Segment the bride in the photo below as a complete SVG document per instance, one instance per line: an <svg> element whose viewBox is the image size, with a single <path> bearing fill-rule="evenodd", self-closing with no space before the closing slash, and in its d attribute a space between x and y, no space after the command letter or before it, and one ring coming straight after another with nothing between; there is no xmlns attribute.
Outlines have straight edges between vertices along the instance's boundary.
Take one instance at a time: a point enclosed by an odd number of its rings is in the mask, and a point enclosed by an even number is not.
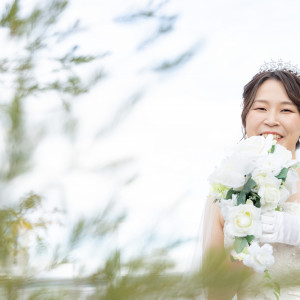
<svg viewBox="0 0 300 300"><path fill-rule="evenodd" d="M265 63L260 70L244 88L243 99L242 122L246 137L271 134L277 142L291 151L294 159L296 158L296 149L300 147L299 139L300 135L300 70L289 64L280 61L276 62ZM270 243L273 247L275 263L269 270L271 275L284 271L300 270L300 181L298 181L298 192L290 196L288 200L282 205L283 211L275 211L267 215L262 215L262 236L260 240L263 243ZM208 203L205 211L203 248L204 252L213 248L226 248L226 237L223 230L225 222L217 203ZM237 299L276 299L272 289L257 290L251 289L242 293L237 290ZM280 299L300 299L300 287L283 287L280 292ZM208 299L230 299L233 295L214 298L211 289L208 293ZM239 262L230 263L234 269ZM300 168L298 174L300 179ZM246 268L244 265L239 268Z"/></svg>

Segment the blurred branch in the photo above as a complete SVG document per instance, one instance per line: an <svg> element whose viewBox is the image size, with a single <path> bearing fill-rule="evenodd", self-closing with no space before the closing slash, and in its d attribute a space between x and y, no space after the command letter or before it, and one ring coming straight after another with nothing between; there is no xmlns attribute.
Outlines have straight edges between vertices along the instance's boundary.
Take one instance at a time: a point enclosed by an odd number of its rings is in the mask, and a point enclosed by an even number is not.
<svg viewBox="0 0 300 300"><path fill-rule="evenodd" d="M127 23L131 23L136 22L141 20L146 21L144 20L150 21L148 20L154 21L157 23L156 27L157 29L137 47L137 50L141 50L154 42L159 38L164 35L173 31L176 22L179 16L175 14L176 15L164 15L161 11L165 5L170 1L162 1L156 4L152 1L150 1L147 7L141 9L137 9L135 12L126 14L123 16L116 18L115 22Z"/></svg>
<svg viewBox="0 0 300 300"><path fill-rule="evenodd" d="M164 0L166 1L161 1L156 4L155 5L154 1L149 1L149 2L147 6L140 9L136 9L136 11L132 13L128 13L122 16L115 19L115 21L120 22L125 22L129 23L130 22L134 22L141 19L148 18L160 18L159 12L164 6L170 2L170 0Z"/></svg>
<svg viewBox="0 0 300 300"><path fill-rule="evenodd" d="M195 54L196 53L194 47L193 47L182 54L179 55L173 59L169 60L165 60L152 69L157 72L161 72L170 71L174 69L179 67L189 61Z"/></svg>
<svg viewBox="0 0 300 300"><path fill-rule="evenodd" d="M126 101L124 101L124 102L115 113L111 121L108 122L106 126L103 127L97 135L96 137L98 138L103 136L109 133L122 123L128 115L139 102L142 99L143 93L141 90L133 95Z"/></svg>

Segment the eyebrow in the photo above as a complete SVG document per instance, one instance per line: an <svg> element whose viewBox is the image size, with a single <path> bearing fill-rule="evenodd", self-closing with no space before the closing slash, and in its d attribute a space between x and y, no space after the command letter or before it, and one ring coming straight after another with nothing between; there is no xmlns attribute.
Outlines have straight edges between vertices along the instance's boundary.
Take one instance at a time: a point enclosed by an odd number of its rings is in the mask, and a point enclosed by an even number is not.
<svg viewBox="0 0 300 300"><path fill-rule="evenodd" d="M283 101L281 102L280 103L280 104L289 105L294 105L294 103L290 101ZM253 103L258 102L267 103L268 105L269 101L265 100L263 100L257 99L256 101L255 99Z"/></svg>

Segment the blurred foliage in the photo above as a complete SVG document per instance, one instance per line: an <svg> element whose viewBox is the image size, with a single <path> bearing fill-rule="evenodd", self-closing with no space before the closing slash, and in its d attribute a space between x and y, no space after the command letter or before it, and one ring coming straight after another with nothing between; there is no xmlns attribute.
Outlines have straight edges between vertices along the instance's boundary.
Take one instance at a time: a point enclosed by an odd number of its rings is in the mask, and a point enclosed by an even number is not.
<svg viewBox="0 0 300 300"><path fill-rule="evenodd" d="M147 46L148 46L157 40L164 35L173 31L175 24L178 19L178 14L165 15L161 10L171 1L162 1L156 4L154 1L150 1L147 6L136 10L135 12L131 12L116 19L116 21L125 23L129 23L136 22L142 20L152 20L156 21L156 31L152 33L151 37L147 37L138 47L138 50L141 50Z"/></svg>
<svg viewBox="0 0 300 300"><path fill-rule="evenodd" d="M123 258L121 249L113 249L105 259L102 252L95 262L95 271L88 275L77 273L79 277L66 280L43 279L39 277L40 268L50 271L68 264L83 264L77 260L76 251L86 243L93 241L95 247L105 248L105 240L113 236L125 217L124 213L116 213L114 205L109 203L101 212L87 218L79 218L71 227L69 236L64 241L51 248L47 239L49 228L57 223L53 218L55 211L48 215L43 209L43 198L31 191L17 203L9 205L10 199L6 199L0 211L0 299L154 299L166 293L176 294L183 279L181 275L166 275L175 265L168 256L168 248L149 251L131 259ZM3 150L1 154L0 183L2 188L30 170L32 166L32 157L45 133L43 128L30 128L30 116L26 110L26 101L35 98L44 101L42 96L46 93L55 93L61 101L61 108L65 113L63 123L72 135L76 130L77 122L72 115L72 107L75 99L87 93L107 75L97 62L111 53L108 51L94 55L80 53L79 44L68 45L65 52L54 50L69 37L81 31L80 20L76 21L63 31L58 25L70 3L66 0L53 0L37 1L31 10L23 11L25 0L8 1L0 15L0 29L11 43L15 54L0 56L0 83L7 92L2 96L0 106L0 119L3 136ZM122 104L112 119L101 131L100 135L110 133L128 114L142 98L143 92L139 91ZM159 35L172 32L177 16L160 15L157 19L159 24L157 33L143 42L139 48L141 50L155 41ZM80 71L82 66L95 66L89 74L83 77ZM47 259L39 266L33 263L39 254L45 254ZM115 169L125 159L121 159L103 168ZM137 19L137 13L126 19ZM135 181L131 176L126 184ZM159 11L159 6L153 10ZM177 65L184 61L177 61Z"/></svg>
<svg viewBox="0 0 300 300"><path fill-rule="evenodd" d="M71 103L77 97L87 92L105 76L104 72L100 68L93 73L88 80L82 78L77 71L76 66L90 64L105 56L107 53L96 55L87 55L77 54L79 46L75 45L66 53L58 57L55 51L51 51L51 47L58 44L69 35L74 34L80 29L78 20L65 32L57 31L57 24L70 3L64 0L44 1L38 3L28 15L23 16L21 6L21 0L17 0L8 2L0 20L0 26L9 30L9 34L7 38L15 41L15 45L23 50L18 52L17 57L4 58L0 59L0 69L2 81L7 84L3 86L10 86L14 91L10 99L2 99L1 110L2 114L1 120L5 129L5 152L2 158L3 163L0 173L0 179L6 181L11 179L29 170L31 166L30 158L42 134L38 129L36 134L28 133L27 122L28 118L24 110L26 98L37 97L42 93L49 91L54 91L59 94L63 108L66 112L66 119L74 122L71 115ZM47 80L38 74L37 69L39 65L41 55L45 55L46 50L47 60L52 66ZM51 79L55 73L65 75L56 77L58 79Z"/></svg>
<svg viewBox="0 0 300 300"><path fill-rule="evenodd" d="M41 199L39 195L31 193L19 202L19 203L16 207L12 207L0 210L0 260L2 268L7 268L7 272L9 272L12 263L18 259L21 253L24 258L29 256L28 249L24 245L23 239L30 233L33 232L37 241L41 244L41 238L36 230L40 228L46 229L47 225L47 221L43 218L32 222L30 219L30 214L39 207L41 203Z"/></svg>

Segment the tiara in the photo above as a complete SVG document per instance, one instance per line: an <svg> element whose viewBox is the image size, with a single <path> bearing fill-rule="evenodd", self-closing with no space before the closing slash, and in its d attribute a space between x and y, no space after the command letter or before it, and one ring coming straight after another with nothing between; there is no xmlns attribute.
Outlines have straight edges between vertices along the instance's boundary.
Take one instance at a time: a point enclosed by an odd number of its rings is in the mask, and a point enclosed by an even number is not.
<svg viewBox="0 0 300 300"><path fill-rule="evenodd" d="M282 71L286 71L291 73L295 75L300 78L300 70L297 65L293 65L289 62L284 62L280 59L277 61L272 60L269 62L264 62L264 64L260 67L259 72L260 73L267 72Z"/></svg>

